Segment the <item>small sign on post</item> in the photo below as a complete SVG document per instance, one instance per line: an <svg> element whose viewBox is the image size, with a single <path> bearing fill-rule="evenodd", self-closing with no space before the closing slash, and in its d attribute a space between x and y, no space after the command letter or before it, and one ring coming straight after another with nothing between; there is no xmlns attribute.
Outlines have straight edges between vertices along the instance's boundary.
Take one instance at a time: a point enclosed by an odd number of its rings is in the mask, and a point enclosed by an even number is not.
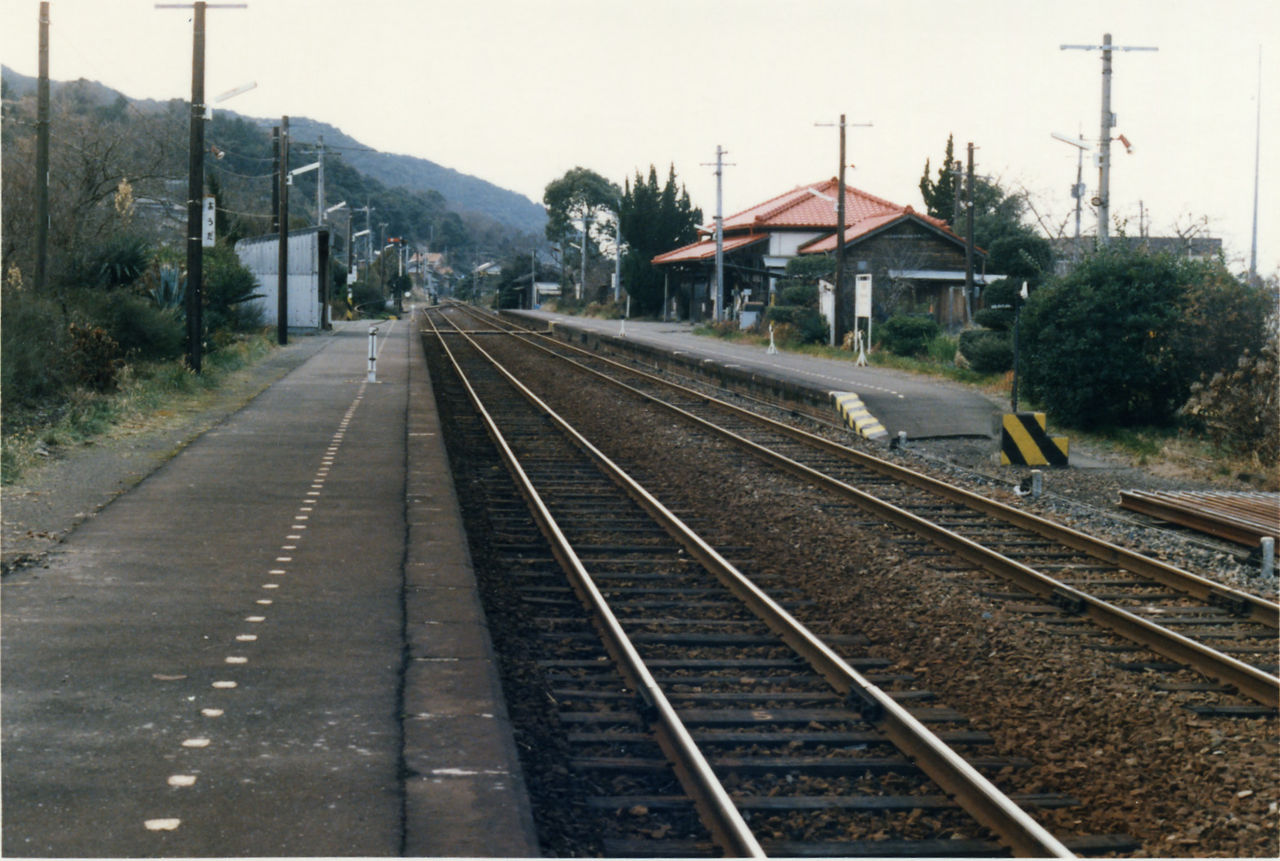
<svg viewBox="0 0 1280 861"><path fill-rule="evenodd" d="M204 195L203 200L201 238L201 247L214 247L216 243L216 198L211 195Z"/></svg>
<svg viewBox="0 0 1280 861"><path fill-rule="evenodd" d="M872 274L859 274L855 276L854 317L855 341L858 347L857 365L864 366L868 364L865 351L871 340L872 294ZM866 335L865 342L862 338L859 320L866 318Z"/></svg>

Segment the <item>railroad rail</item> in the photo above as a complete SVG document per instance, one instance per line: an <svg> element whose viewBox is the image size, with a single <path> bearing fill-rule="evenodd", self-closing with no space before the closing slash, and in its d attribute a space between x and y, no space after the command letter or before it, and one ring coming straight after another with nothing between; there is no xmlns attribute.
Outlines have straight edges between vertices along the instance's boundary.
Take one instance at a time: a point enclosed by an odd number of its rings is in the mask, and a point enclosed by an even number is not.
<svg viewBox="0 0 1280 861"><path fill-rule="evenodd" d="M1043 612L1066 611L1235 690L1268 711L1280 707L1280 680L1274 671L1280 605L1213 581L909 469L668 380L466 307L487 333L507 333L670 412L745 449L773 465L825 489L1011 583L1022 591L1012 596L1042 600Z"/></svg>
<svg viewBox="0 0 1280 861"><path fill-rule="evenodd" d="M528 540L515 541L523 577L536 582L550 638L568 649L569 656L548 661L561 687L552 693L594 728L579 738L614 748L644 743L619 706L633 706L672 766L646 758L597 756L579 764L588 770L614 772L627 794L597 801L600 806L637 811L649 821L643 834L687 833L679 826L654 826L648 818L655 809L692 804L717 847L726 854L760 856L766 847L783 854L940 853L947 845L918 838L922 824L975 838L963 846L969 854L1003 848L1020 855L1069 858L1072 853L925 724L955 725L961 716L920 704L930 698L907 677L888 676L886 689L854 665L876 667L874 658L844 656L860 644L858 637L820 638L725 556L732 548L717 549L604 455L466 332L439 328L445 310L428 313L433 350L446 357L460 388L486 428L549 550L546 560L530 554ZM589 653L595 639L569 612L549 566L565 574L618 671L615 675ZM857 832L857 819L888 818L896 842L863 844L834 836ZM670 768L686 796L636 794L643 775L661 781ZM1073 841L1077 847L1115 848L1106 837ZM953 728L946 733L966 744L980 746L983 739ZM975 759L987 770L1012 766L1008 758ZM1072 803L1058 796L1024 799L1043 806ZM614 841L613 848L636 850L635 837ZM519 517L503 525L500 540L506 541ZM894 756L867 756L867 750L897 749ZM963 812L981 827L956 825ZM721 776L733 778L735 789L726 789Z"/></svg>

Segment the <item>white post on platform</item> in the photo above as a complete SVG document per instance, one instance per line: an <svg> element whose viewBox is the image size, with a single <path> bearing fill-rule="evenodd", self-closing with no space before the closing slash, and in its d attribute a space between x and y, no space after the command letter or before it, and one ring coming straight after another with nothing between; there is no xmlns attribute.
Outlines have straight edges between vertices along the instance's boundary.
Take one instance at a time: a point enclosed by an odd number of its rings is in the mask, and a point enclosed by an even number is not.
<svg viewBox="0 0 1280 861"><path fill-rule="evenodd" d="M1273 576L1275 568L1275 539L1271 537L1263 537L1260 542L1261 558L1261 574L1265 577L1269 577Z"/></svg>
<svg viewBox="0 0 1280 861"><path fill-rule="evenodd" d="M378 331L376 327L370 327L369 332L368 369L367 382L376 382L376 340Z"/></svg>

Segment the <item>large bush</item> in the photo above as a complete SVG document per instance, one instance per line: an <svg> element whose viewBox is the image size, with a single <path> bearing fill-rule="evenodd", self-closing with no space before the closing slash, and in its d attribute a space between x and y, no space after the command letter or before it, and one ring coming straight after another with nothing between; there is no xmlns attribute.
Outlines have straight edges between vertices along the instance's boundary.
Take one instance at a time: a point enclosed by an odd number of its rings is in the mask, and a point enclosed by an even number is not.
<svg viewBox="0 0 1280 861"><path fill-rule="evenodd" d="M203 257L202 276L203 310L202 319L206 332L211 335L221 332L246 332L262 326L261 308L248 300L261 297L256 276L241 262L230 246L220 245L206 251Z"/></svg>
<svg viewBox="0 0 1280 861"><path fill-rule="evenodd" d="M1238 282L1218 263L1199 262L1111 247L1084 260L1071 274L1033 293L1022 313L1022 345L1025 392L1067 424L1081 428L1169 424L1197 379L1219 371L1246 350L1261 347L1268 304L1260 295L1261 291Z"/></svg>
<svg viewBox="0 0 1280 861"><path fill-rule="evenodd" d="M926 353L931 342L941 331L941 326L932 316L922 315L898 315L891 318L876 328L877 340L893 353L902 356L918 356Z"/></svg>
<svg viewBox="0 0 1280 861"><path fill-rule="evenodd" d="M15 407L28 406L62 391L66 385L67 356L70 346L70 336L66 320L58 304L52 297L36 295L30 290L6 290L0 308L0 329L4 330L0 342L0 389L6 419L13 416Z"/></svg>
<svg viewBox="0 0 1280 861"><path fill-rule="evenodd" d="M185 324L182 316L174 307L161 307L150 297L122 289L104 292L86 291L75 297L78 314L87 325L99 327L118 347L120 359L158 361L173 359L182 354L185 340Z"/></svg>

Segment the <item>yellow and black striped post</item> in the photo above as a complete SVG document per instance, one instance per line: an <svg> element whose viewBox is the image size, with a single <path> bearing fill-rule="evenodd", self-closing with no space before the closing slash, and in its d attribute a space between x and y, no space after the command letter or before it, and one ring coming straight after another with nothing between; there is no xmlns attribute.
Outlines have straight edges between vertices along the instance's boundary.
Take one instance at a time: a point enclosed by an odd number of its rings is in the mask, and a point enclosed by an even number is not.
<svg viewBox="0 0 1280 861"><path fill-rule="evenodd" d="M889 435L879 420L872 415L855 392L831 392L831 397L841 415L842 419L847 426L864 438L875 440L881 439Z"/></svg>
<svg viewBox="0 0 1280 861"><path fill-rule="evenodd" d="M1001 465L1053 466L1068 467L1068 437L1050 437L1046 431L1045 413L1040 412L1005 413L1002 418L1001 445Z"/></svg>

